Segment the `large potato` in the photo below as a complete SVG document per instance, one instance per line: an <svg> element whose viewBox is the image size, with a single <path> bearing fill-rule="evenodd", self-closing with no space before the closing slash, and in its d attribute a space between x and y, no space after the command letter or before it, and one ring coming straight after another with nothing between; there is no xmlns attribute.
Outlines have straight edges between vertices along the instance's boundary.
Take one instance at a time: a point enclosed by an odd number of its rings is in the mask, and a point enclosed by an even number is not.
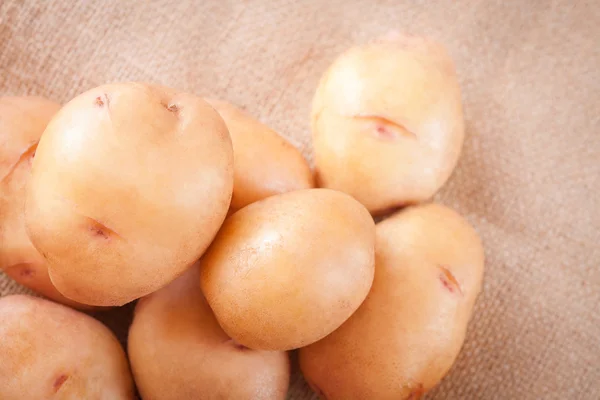
<svg viewBox="0 0 600 400"><path fill-rule="evenodd" d="M307 189L273 196L243 208L227 219L212 245L201 260L201 285L207 300L225 332L236 341L248 347L258 349L287 350L304 346L322 338L341 325L360 305L369 291L374 273L374 223L367 210L359 203L346 194L326 189Z"/></svg>
<svg viewBox="0 0 600 400"><path fill-rule="evenodd" d="M289 362L287 353L251 350L237 344L228 337L219 325L200 290L198 267L194 266L182 276L164 288L140 300L137 305L128 340L129 354L136 383L143 399L162 400L203 399L267 400L284 399L286 394L289 381Z"/></svg>
<svg viewBox="0 0 600 400"><path fill-rule="evenodd" d="M234 185L231 206L232 212L249 204L272 195L297 190L310 188L314 186L312 173L308 164L300 151L271 129L258 121L246 112L228 103L217 100L207 99L223 118L229 130L233 146L234 156Z"/></svg>
<svg viewBox="0 0 600 400"><path fill-rule="evenodd" d="M399 35L348 50L333 63L321 80L314 98L311 117L317 174L320 185L349 193L361 202L375 215L392 208L428 199L445 183L457 163L464 137L464 126L459 85L452 61L442 46L426 39Z"/></svg>
<svg viewBox="0 0 600 400"><path fill-rule="evenodd" d="M40 399L69 400L91 399L98 400L129 400L134 398L133 384L125 354L121 346L109 329L93 318L64 306L45 300L23 295L12 295L0 299L0 399L5 400Z"/></svg>
<svg viewBox="0 0 600 400"><path fill-rule="evenodd" d="M442 205L430 204L407 209L378 224L376 228L376 263L374 283L368 296L356 313L337 330L322 340L299 351L300 365L306 379L321 397L328 400L358 400L368 399L387 400L416 399L440 381L449 369L460 351L476 297L481 288L484 263L484 253L478 234L460 215Z"/></svg>
<svg viewBox="0 0 600 400"><path fill-rule="evenodd" d="M75 307L85 308L85 306L66 298L58 292L51 282L48 274L46 262L32 244L25 229L25 204L26 188L30 177L31 165L39 139L51 118L59 110L60 105L44 98L31 96L33 97L0 97L0 269L17 282L55 301Z"/></svg>
<svg viewBox="0 0 600 400"><path fill-rule="evenodd" d="M101 86L78 96L63 107L49 124L39 144L34 162L26 207L26 223L31 240L48 262L51 281L62 294L74 300L91 305L121 305L152 292L172 281L201 256L222 224L229 207L233 182L233 158L230 138L223 120L211 106L200 98L166 88L133 83L124 83Z"/></svg>

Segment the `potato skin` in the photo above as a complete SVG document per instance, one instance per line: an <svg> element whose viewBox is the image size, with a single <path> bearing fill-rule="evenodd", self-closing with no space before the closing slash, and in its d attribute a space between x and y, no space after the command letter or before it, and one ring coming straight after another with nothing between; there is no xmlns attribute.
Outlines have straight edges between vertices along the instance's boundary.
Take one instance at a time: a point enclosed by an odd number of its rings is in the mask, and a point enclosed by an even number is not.
<svg viewBox="0 0 600 400"><path fill-rule="evenodd" d="M66 298L58 292L51 282L48 274L46 262L32 244L25 229L25 206L26 188L30 178L31 165L39 139L51 118L59 109L61 105L41 97L0 97L0 270L20 284L57 302L78 308L90 308Z"/></svg>
<svg viewBox="0 0 600 400"><path fill-rule="evenodd" d="M34 96L5 96L0 98L0 180L4 180L19 163L20 159L27 155L36 147L41 135L52 116L59 110L60 105L42 97Z"/></svg>
<svg viewBox="0 0 600 400"><path fill-rule="evenodd" d="M212 245L201 260L201 287L220 324L228 335L239 343L253 349L287 350L305 346L327 335L343 323L361 304L368 292L373 280L374 256L374 223L367 210L351 197L343 193L326 189L307 189L273 196L243 208L227 219Z"/></svg>
<svg viewBox="0 0 600 400"><path fill-rule="evenodd" d="M4 400L40 399L69 400L91 399L96 400L132 400L134 396L133 384L124 351L110 330L93 318L64 306L46 300L24 295L12 295L0 298L0 392L0 397Z"/></svg>
<svg viewBox="0 0 600 400"><path fill-rule="evenodd" d="M416 399L440 381L456 359L465 338L465 333L475 300L481 288L484 263L484 254L481 242L475 230L459 215L449 208L436 204L427 204L406 209L376 225L376 263L374 283L364 303L340 328L321 341L300 350L299 354L300 366L306 379L315 390L328 400L379 399Z"/></svg>
<svg viewBox="0 0 600 400"><path fill-rule="evenodd" d="M227 125L232 140L234 155L234 185L230 211L235 211L247 205L272 195L314 187L314 181L311 169L299 150L292 145L276 132L258 121L249 114L227 102L211 99L206 99L217 110Z"/></svg>
<svg viewBox="0 0 600 400"><path fill-rule="evenodd" d="M211 242L225 217L230 203L233 181L233 158L230 138L223 120L213 108L201 98L167 88L134 83L122 83L101 86L84 93L66 104L50 122L39 144L33 166L26 206L26 224L31 241L48 261L50 278L58 290L67 297L86 304L104 306L121 305L159 289L177 277L198 259Z"/></svg>
<svg viewBox="0 0 600 400"><path fill-rule="evenodd" d="M322 78L314 97L311 119L317 176L320 186L340 190L350 194L360 201L375 215L396 207L421 202L431 197L449 178L458 160L464 138L464 125L459 84L452 61L442 46L428 39L398 35L349 49L336 59Z"/></svg>
<svg viewBox="0 0 600 400"><path fill-rule="evenodd" d="M199 399L273 400L285 398L289 382L290 369L288 355L284 352L275 352L251 350L238 345L230 339L220 327L200 290L198 265L195 265L187 272L164 288L140 300L137 304L133 323L130 329L128 342L129 354L136 383L143 399L164 400Z"/></svg>

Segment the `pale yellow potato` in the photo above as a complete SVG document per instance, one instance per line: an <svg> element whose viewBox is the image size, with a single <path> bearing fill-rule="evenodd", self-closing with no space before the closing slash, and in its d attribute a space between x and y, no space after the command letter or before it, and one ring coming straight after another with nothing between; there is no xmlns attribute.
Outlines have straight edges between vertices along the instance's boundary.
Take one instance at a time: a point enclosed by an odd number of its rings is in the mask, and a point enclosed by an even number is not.
<svg viewBox="0 0 600 400"><path fill-rule="evenodd" d="M50 281L45 260L32 244L25 229L25 208L26 188L29 181L32 162L38 142L49 121L60 108L59 104L41 97L8 97L0 97L0 269L17 282L52 300L78 308L86 308L90 307L68 299L59 293Z"/></svg>
<svg viewBox="0 0 600 400"><path fill-rule="evenodd" d="M234 154L234 185L230 211L235 211L247 205L275 194L314 187L313 175L307 162L298 149L287 141L276 132L254 118L248 113L226 102L212 99L207 99L223 118L229 130L232 141Z"/></svg>
<svg viewBox="0 0 600 400"><path fill-rule="evenodd" d="M230 138L223 120L211 106L199 97L165 88L137 83L122 83L101 86L80 95L65 105L51 121L39 143L34 161L26 206L26 224L31 241L48 261L50 278L58 290L67 297L86 304L104 306L121 305L148 294L164 286L181 274L202 255L223 222L229 207L233 183L233 156Z"/></svg>
<svg viewBox="0 0 600 400"><path fill-rule="evenodd" d="M96 320L89 316L59 304L25 295L13 295L0 298L0 399L5 400L39 399L66 400L80 400L84 399L105 400L134 400L133 383L125 354L120 344L109 329Z"/></svg>
<svg viewBox="0 0 600 400"><path fill-rule="evenodd" d="M322 78L314 97L311 118L318 185L350 193L374 214L380 214L392 208L423 201L434 195L450 176L458 160L464 138L464 125L459 84L452 60L441 45L424 38L396 35L348 50L334 61Z"/></svg>
<svg viewBox="0 0 600 400"><path fill-rule="evenodd" d="M434 203L406 209L376 225L376 262L374 283L364 303L341 327L321 341L299 350L300 366L306 379L314 390L327 400L359 400L367 399L390 400L416 399L439 382L450 368L460 351L476 297L481 289L484 266L484 252L478 235L465 219L449 208Z"/></svg>
<svg viewBox="0 0 600 400"><path fill-rule="evenodd" d="M162 400L202 399L207 400L229 399L242 400L268 400L285 399L289 381L290 368L287 354L283 352L252 350L239 345L229 338L218 324L199 287L199 272L197 264L182 276L164 288L140 300L136 307L134 319L129 332L128 351L137 387L143 399Z"/></svg>
<svg viewBox="0 0 600 400"><path fill-rule="evenodd" d="M227 219L212 245L201 260L201 287L220 324L228 335L244 346L256 349L287 350L305 346L322 338L341 325L361 304L371 287L374 271L374 222L367 210L353 198L343 193L327 189L306 189L272 196L243 208Z"/></svg>

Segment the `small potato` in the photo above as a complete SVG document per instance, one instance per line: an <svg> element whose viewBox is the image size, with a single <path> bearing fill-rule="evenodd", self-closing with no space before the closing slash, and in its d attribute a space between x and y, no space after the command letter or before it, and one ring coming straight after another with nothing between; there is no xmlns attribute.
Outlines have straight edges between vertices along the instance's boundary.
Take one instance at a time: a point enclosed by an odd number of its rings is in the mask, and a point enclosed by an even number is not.
<svg viewBox="0 0 600 400"><path fill-rule="evenodd" d="M287 353L251 350L232 341L219 326L199 287L199 272L196 264L189 271L166 287L140 300L137 304L133 323L130 329L128 342L129 354L136 383L143 399L164 400L202 399L273 400L285 398L289 381L290 368Z"/></svg>
<svg viewBox="0 0 600 400"><path fill-rule="evenodd" d="M233 156L230 138L223 120L211 106L200 98L166 88L135 83L121 83L101 86L78 96L63 107L49 124L39 144L34 161L26 205L26 224L31 241L47 260L51 281L65 297L87 304L102 306L121 305L161 288L181 274L202 255L223 222L228 210L233 186Z"/></svg>
<svg viewBox="0 0 600 400"><path fill-rule="evenodd" d="M45 300L24 295L13 295L0 298L0 399L5 400L40 399L71 400L91 399L98 400L129 400L134 398L133 384L125 354L121 346L109 329L93 318L64 306Z"/></svg>
<svg viewBox="0 0 600 400"><path fill-rule="evenodd" d="M426 200L432 196L449 178L458 160L464 137L464 127L460 91L453 63L443 47L427 39L398 35L350 49L335 60L321 80L314 98L311 118L317 175L320 186L340 190L350 194L365 205L374 214L380 214L389 209Z"/></svg>
<svg viewBox="0 0 600 400"><path fill-rule="evenodd" d="M481 288L484 263L484 253L480 239L474 229L459 215L447 207L435 203L406 209L376 225L376 263L374 283L368 296L356 313L337 330L322 340L299 351L300 366L309 384L325 400L397 399L416 399L439 382L454 362L464 341L465 333L475 300Z"/></svg>
<svg viewBox="0 0 600 400"><path fill-rule="evenodd" d="M208 99L209 103L216 109L224 120L229 130L232 141L234 154L234 183L231 210L235 211L247 205L272 195L286 192L314 187L313 177L309 166L302 154L292 145L270 128L255 119L247 113L226 102Z"/></svg>
<svg viewBox="0 0 600 400"><path fill-rule="evenodd" d="M223 330L238 343L253 349L286 350L302 347L322 338L341 325L361 304L371 287L374 271L374 223L367 210L359 203L344 193L326 189L307 189L273 196L243 208L227 219L212 245L201 260L201 287Z"/></svg>
<svg viewBox="0 0 600 400"><path fill-rule="evenodd" d="M25 229L25 206L26 188L30 178L31 165L39 139L51 118L59 110L60 105L44 98L33 97L0 97L0 269L17 282L55 301L78 308L88 308L61 295L51 282L48 273L46 262L32 244Z"/></svg>

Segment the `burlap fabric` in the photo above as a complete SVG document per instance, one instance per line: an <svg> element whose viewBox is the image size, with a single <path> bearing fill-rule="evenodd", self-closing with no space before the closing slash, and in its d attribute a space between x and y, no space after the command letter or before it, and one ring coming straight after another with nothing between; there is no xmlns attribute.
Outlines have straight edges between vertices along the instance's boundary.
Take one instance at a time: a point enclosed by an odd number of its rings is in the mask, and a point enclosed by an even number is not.
<svg viewBox="0 0 600 400"><path fill-rule="evenodd" d="M86 89L109 81L128 80L152 81L199 94L220 97L241 105L291 140L311 157L308 119L310 100L320 75L338 53L349 46L395 29L432 36L446 44L457 64L464 95L467 137L459 167L437 198L461 212L476 226L486 244L487 258L485 284L470 325L468 339L455 367L428 399L600 399L600 199L600 51L600 4L596 1L392 1L189 1L68 1L0 0L0 94L39 94L63 102ZM100 316L124 339L132 307ZM292 378L289 399L312 399L296 370ZM4 276L0 276L0 295L24 291Z"/></svg>

